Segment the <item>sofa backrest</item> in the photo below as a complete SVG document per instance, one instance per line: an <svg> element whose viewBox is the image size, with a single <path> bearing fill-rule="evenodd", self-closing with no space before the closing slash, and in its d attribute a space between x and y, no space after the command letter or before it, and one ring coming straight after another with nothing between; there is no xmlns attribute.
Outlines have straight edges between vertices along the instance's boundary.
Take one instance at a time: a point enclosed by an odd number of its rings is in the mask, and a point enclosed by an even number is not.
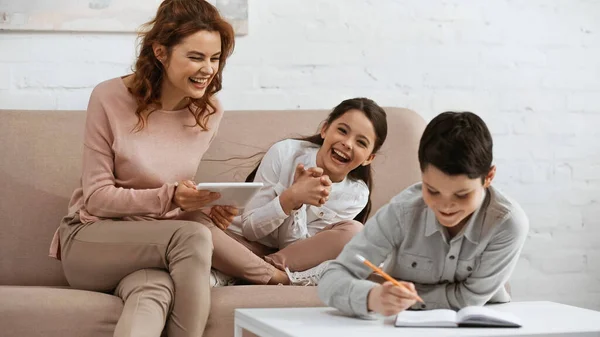
<svg viewBox="0 0 600 337"><path fill-rule="evenodd" d="M53 234L67 210L67 204L80 179L83 127L86 111L20 111L0 110L0 228L0 285L34 285L57 286L67 285L60 262L48 257L48 249ZM287 111L228 111L223 119L218 135L198 170L197 182L243 181L248 173L254 168L261 156L251 156L266 151L270 145L284 138L312 134L317 131L319 122L327 116L327 110L291 110ZM413 111L397 108L386 108L388 115L388 137L374 163L374 185L372 214L393 196L409 185L419 180L419 171L417 159L418 142L425 125L424 120Z"/></svg>

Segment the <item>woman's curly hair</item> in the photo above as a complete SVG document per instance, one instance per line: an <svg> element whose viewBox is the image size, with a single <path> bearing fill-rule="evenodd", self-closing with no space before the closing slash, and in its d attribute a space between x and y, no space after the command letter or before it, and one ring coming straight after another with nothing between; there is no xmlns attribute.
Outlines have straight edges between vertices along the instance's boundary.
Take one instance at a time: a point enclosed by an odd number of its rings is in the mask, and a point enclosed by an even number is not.
<svg viewBox="0 0 600 337"><path fill-rule="evenodd" d="M156 57L153 50L153 44L159 44L166 48L167 56L171 55L172 48L178 44L185 38L199 31L219 32L221 40L221 53L219 57L219 68L207 88L202 98L189 100L188 108L196 120L196 125L207 131L208 118L217 111L210 98L222 89L222 72L228 58L234 50L234 32L232 26L222 18L217 9L212 5L204 0L165 0L160 4L155 18L143 26L139 34L140 44L139 54L133 70L133 77L132 84L129 90L136 99L138 106L135 112L138 118L138 123L136 127L138 131L145 127L149 115L161 106L160 100L162 83L165 72L163 65Z"/></svg>

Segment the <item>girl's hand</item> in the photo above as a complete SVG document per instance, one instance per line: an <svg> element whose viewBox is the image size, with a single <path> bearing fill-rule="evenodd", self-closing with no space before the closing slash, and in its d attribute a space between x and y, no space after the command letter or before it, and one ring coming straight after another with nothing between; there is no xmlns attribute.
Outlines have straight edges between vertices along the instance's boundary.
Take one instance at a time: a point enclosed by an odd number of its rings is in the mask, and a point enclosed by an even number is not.
<svg viewBox="0 0 600 337"><path fill-rule="evenodd" d="M331 189L332 182L328 176L323 174L323 170L317 167L311 168L305 170L303 165L299 164L296 169L294 176L294 182L291 187L284 191L280 197L280 201L283 209L286 214L290 214L293 209L298 209L304 204L313 205L319 207L323 205L328 199Z"/></svg>
<svg viewBox="0 0 600 337"><path fill-rule="evenodd" d="M318 167L311 167L307 169L305 169L303 164L298 164L295 171L293 183L295 183L302 177L306 176L319 177L323 176L324 171L322 168Z"/></svg>
<svg viewBox="0 0 600 337"><path fill-rule="evenodd" d="M189 180L185 180L178 183L173 198L173 203L184 211L193 211L201 209L205 205L220 198L220 193L203 190L197 190L194 182Z"/></svg>
<svg viewBox="0 0 600 337"><path fill-rule="evenodd" d="M400 281L400 282L414 293L412 293L402 287L396 286L389 281L375 287L369 292L367 302L369 311L373 311L386 316L394 315L409 308L417 302L414 298L414 294L416 291L413 283Z"/></svg>
<svg viewBox="0 0 600 337"><path fill-rule="evenodd" d="M222 230L226 230L233 220L235 216L239 215L239 211L237 208L230 206L213 206L210 211L209 215L212 220L215 224L218 227Z"/></svg>

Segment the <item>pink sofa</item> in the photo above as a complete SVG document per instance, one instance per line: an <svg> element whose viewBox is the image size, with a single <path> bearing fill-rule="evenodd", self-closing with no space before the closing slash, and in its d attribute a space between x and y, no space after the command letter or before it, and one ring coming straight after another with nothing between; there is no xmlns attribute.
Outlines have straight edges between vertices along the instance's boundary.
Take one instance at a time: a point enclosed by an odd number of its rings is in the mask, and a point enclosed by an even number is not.
<svg viewBox="0 0 600 337"><path fill-rule="evenodd" d="M0 283L0 335L6 337L105 337L112 336L113 330L99 330L100 322L116 323L122 309L122 300L109 294L70 289L65 279L59 262L47 256L49 244L53 233L67 209L67 203L80 177L83 122L85 117L85 111L16 111L0 110ZM286 137L311 134L317 130L317 124L327 115L328 111L291 110L287 111L231 111L226 113L217 137L199 170L197 181L242 181L258 158L221 160L234 157L246 157L265 150L273 143ZM373 197L373 213L394 195L419 179L417 156L418 141L425 125L424 120L413 111L397 108L387 108L389 128L388 138L374 164L375 182ZM204 336L219 337L233 336L233 312L236 307L283 307L322 306L313 287L251 286L213 288L211 313Z"/></svg>

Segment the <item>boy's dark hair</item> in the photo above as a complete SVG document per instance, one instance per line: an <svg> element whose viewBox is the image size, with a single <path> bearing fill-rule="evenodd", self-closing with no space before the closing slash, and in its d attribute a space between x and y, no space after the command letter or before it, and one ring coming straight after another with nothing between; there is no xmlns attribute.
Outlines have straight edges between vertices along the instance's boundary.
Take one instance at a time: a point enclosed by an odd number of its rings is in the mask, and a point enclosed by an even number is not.
<svg viewBox="0 0 600 337"><path fill-rule="evenodd" d="M422 173L431 164L448 175L466 175L471 179L479 178L483 180L492 167L493 151L493 143L491 135L484 121L478 116L471 112L443 112L431 120L424 131L419 144L418 157Z"/></svg>
<svg viewBox="0 0 600 337"><path fill-rule="evenodd" d="M387 116L385 110L372 100L367 98L359 97L345 100L334 108L325 121L329 126L348 111L353 110L358 110L364 113L373 125L376 136L374 147L372 153L375 154L382 146L387 136ZM367 204L364 208L355 218L355 220L365 223L368 218L371 208L371 193L373 184L371 164L364 166L361 165L349 172L348 177L353 180L363 180L369 189L369 198ZM321 146L324 140L319 132L313 135L296 139L310 142ZM258 165L246 178L245 182L253 182L258 169Z"/></svg>

